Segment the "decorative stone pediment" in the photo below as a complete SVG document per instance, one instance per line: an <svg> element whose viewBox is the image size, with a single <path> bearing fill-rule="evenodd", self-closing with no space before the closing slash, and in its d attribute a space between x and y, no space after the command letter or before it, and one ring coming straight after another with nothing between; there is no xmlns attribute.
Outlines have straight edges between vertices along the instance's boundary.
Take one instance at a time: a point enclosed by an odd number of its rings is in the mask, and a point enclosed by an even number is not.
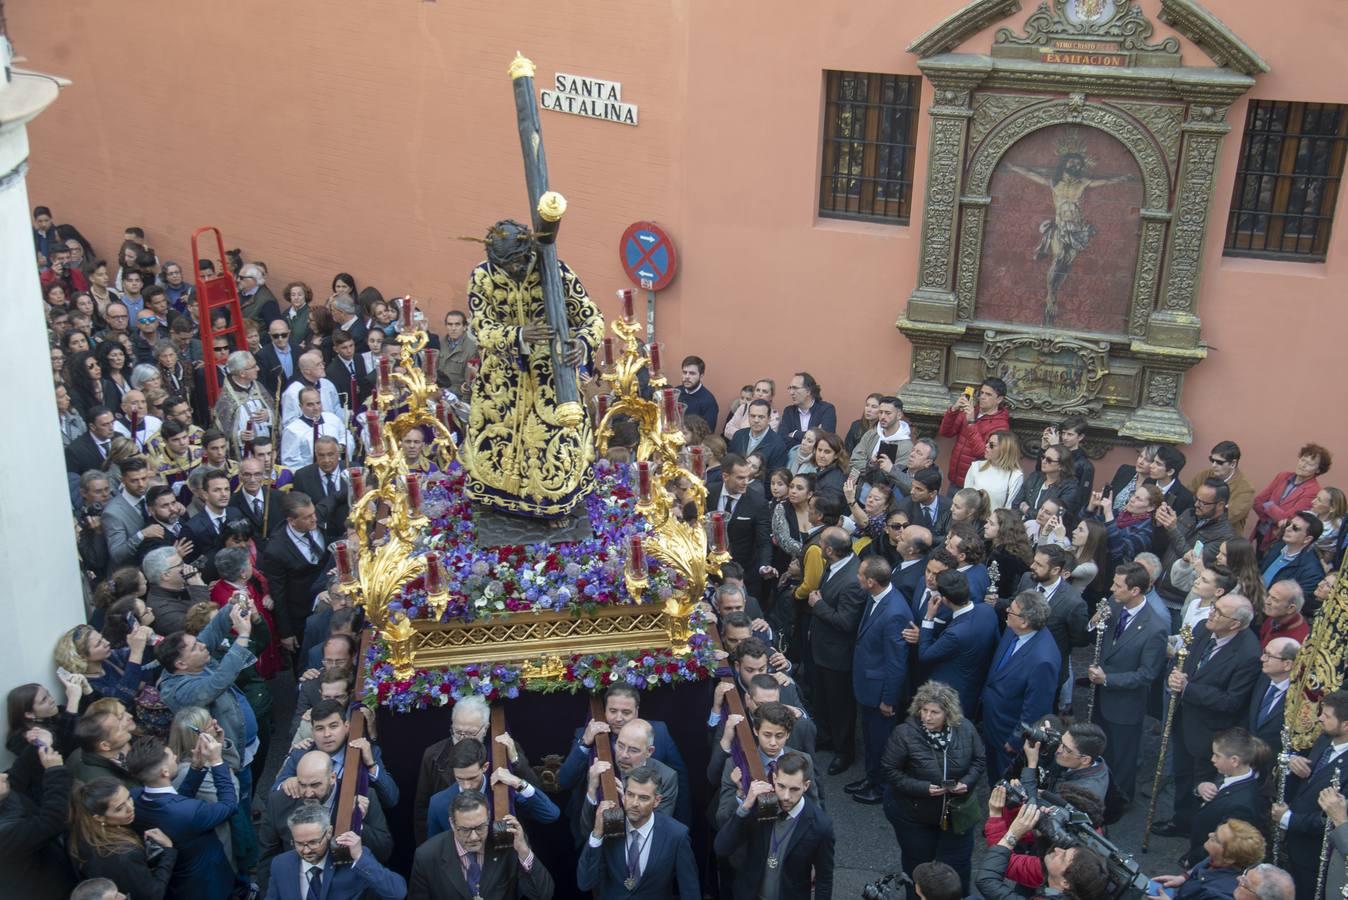
<svg viewBox="0 0 1348 900"><path fill-rule="evenodd" d="M1012 411L1022 428L1081 412L1089 417L1094 447L1121 440L1187 442L1192 432L1180 406L1185 371L1206 357L1197 302L1211 200L1228 108L1266 67L1255 53L1193 0L1161 0L1161 18L1207 53L1216 66L1185 66L1180 39L1155 36L1155 26L1135 0L1045 0L1017 27L998 28L985 54L969 53L968 39L1019 8L1018 0L976 0L911 44L934 88L918 282L897 325L914 344L909 382L901 391L906 411L918 418L940 414L963 387L995 374L1008 381Z"/></svg>

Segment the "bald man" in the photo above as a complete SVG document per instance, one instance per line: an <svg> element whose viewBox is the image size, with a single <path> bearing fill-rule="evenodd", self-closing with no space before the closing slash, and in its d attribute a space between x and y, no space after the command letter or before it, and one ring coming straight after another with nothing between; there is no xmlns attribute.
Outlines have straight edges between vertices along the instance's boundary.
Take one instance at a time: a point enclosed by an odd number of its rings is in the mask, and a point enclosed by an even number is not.
<svg viewBox="0 0 1348 900"><path fill-rule="evenodd" d="M319 391L322 411L340 416L343 409L338 391L331 381L325 377L325 362L321 351L312 350L299 355L298 372L285 389L282 395L281 412L281 428L285 429L286 425L303 414L300 396L301 389L312 388Z"/></svg>
<svg viewBox="0 0 1348 900"><path fill-rule="evenodd" d="M640 766L645 766L657 772L659 801L656 811L672 817L678 800L678 775L673 769L653 757L655 746L654 731L650 723L642 719L633 719L622 727L614 744L614 761L617 768L616 775L620 783L627 773ZM574 824L579 827L578 837L583 838L594 826L600 776L609 769L608 764L596 759L590 766L585 800L580 804L579 817Z"/></svg>
<svg viewBox="0 0 1348 900"><path fill-rule="evenodd" d="M138 447L143 450L149 437L157 433L162 428L162 419L149 415L146 397L142 391L133 389L123 393L120 407L121 413L114 425L115 433L125 437L134 437ZM136 434L132 435L131 426L134 420Z"/></svg>

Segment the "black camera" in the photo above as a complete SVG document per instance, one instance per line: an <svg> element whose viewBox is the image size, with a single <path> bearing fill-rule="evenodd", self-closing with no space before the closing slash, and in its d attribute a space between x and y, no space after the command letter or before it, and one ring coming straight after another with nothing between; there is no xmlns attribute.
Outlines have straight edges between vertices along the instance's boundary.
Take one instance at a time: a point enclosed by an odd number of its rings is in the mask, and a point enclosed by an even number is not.
<svg viewBox="0 0 1348 900"><path fill-rule="evenodd" d="M863 900L903 900L907 895L907 889L913 885L912 879L901 871L885 875L876 881L868 883L863 886L861 893Z"/></svg>
<svg viewBox="0 0 1348 900"><path fill-rule="evenodd" d="M1014 733L1014 741L1040 743L1042 753L1053 752L1062 741L1062 732L1046 726L1042 727L1021 722Z"/></svg>
<svg viewBox="0 0 1348 900"><path fill-rule="evenodd" d="M1054 794L1045 791L1040 793L1039 806L1041 813L1034 832L1053 848L1064 849L1085 847L1100 855L1105 861L1109 882L1109 892L1104 900L1140 900L1147 895L1148 878L1131 855L1127 854L1093 828L1089 816Z"/></svg>
<svg viewBox="0 0 1348 900"><path fill-rule="evenodd" d="M86 518L96 518L100 517L104 511L104 505L101 503L92 503L84 506L81 512L81 517Z"/></svg>

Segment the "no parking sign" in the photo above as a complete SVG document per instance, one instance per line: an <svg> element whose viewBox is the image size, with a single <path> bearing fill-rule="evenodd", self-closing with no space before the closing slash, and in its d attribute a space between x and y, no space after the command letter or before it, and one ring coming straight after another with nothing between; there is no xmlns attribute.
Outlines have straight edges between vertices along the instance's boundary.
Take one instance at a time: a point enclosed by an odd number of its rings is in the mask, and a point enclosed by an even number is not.
<svg viewBox="0 0 1348 900"><path fill-rule="evenodd" d="M677 254L673 241L663 229L653 222L640 221L628 226L620 241L620 260L627 275L638 287L650 291L660 291L673 281L677 267Z"/></svg>

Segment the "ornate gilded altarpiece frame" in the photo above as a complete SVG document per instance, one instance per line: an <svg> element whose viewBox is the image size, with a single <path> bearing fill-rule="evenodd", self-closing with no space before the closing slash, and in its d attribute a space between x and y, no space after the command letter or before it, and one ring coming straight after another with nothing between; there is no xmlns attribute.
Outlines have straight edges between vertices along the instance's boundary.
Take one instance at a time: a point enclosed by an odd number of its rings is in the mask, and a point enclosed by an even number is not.
<svg viewBox="0 0 1348 900"><path fill-rule="evenodd" d="M918 282L897 325L913 344L909 382L899 391L909 415L922 420L941 415L961 388L994 373L1009 380L1013 420L1034 448L1043 425L1072 413L1085 414L1092 425L1088 449L1101 454L1114 443L1189 442L1192 431L1179 403L1186 371L1206 357L1197 302L1216 168L1230 107L1268 66L1215 17L1190 0L1161 0L1158 18L1206 53L1212 65L1187 65L1176 37L1153 40L1154 27L1135 0L1043 0L1019 28L999 27L987 53L953 53L967 38L1020 10L1020 0L974 0L910 45L934 91ZM1020 211L1014 226L1024 238L1011 252L988 238L1016 210L993 185L998 173L1013 172L1043 196L1043 216ZM1009 275L1043 285L1043 319L994 307L989 290L1001 290ZM1093 283L1116 293L1115 313L1104 314L1081 289ZM1069 156L1090 190L1057 191ZM1057 306L1054 271L1075 290L1076 314ZM1015 162L1033 146L1051 165L1038 168ZM1097 188L1115 207L1090 197ZM1094 327L1072 327L1072 316Z"/></svg>

